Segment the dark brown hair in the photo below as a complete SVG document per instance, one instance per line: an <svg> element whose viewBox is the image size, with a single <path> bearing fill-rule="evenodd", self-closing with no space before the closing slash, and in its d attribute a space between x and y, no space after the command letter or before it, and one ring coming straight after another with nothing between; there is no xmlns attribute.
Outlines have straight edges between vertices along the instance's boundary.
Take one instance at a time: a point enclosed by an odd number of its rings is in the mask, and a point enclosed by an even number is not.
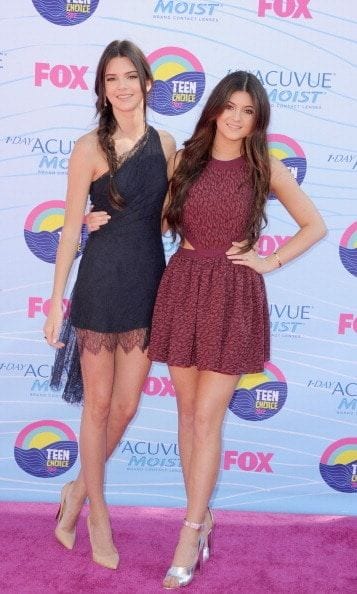
<svg viewBox="0 0 357 594"><path fill-rule="evenodd" d="M113 58L120 57L128 58L133 64L138 73L141 89L143 94L144 108L144 122L146 122L147 82L153 82L151 70L144 54L135 44L127 40L114 40L104 50L98 64L96 73L95 86L95 92L97 96L96 105L97 116L99 114L99 123L97 132L99 143L107 159L109 171L109 190L110 200L113 206L119 209L123 207L124 202L117 189L113 180L113 176L119 165L114 143L113 137L118 125L113 113L111 103L106 99L105 88L105 75L108 64Z"/></svg>
<svg viewBox="0 0 357 594"><path fill-rule="evenodd" d="M258 239L262 228L266 223L265 206L270 184L270 166L266 133L270 116L270 106L266 91L255 75L245 71L236 71L225 76L216 86L211 93L204 108L191 138L185 142L181 155L181 159L174 173L170 183L170 200L166 215L168 223L175 237L177 233L182 235L182 224L183 208L187 195L188 190L201 174L210 159L216 132L216 119L224 110L232 94L237 91L246 91L250 95L255 112L255 126L253 132L242 141L242 155L246 157L251 175L254 197L254 207L250 221L246 238L248 242L247 247L242 252L251 249Z"/></svg>

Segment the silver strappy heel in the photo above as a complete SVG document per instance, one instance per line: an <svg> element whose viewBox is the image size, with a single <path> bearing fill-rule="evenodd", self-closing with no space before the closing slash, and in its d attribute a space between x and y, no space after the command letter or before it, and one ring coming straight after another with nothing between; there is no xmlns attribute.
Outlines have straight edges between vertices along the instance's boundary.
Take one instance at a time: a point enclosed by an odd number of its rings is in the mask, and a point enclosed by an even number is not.
<svg viewBox="0 0 357 594"><path fill-rule="evenodd" d="M172 589L188 585L192 582L196 569L201 567L203 563L202 554L203 550L204 540L200 536L198 544L198 554L196 562L192 566L188 567L176 566L171 566L167 572L165 578L170 577L174 577L177 583L173 586L162 586L166 589ZM194 529L200 531L204 525L197 523L188 521L185 519L183 523L186 526Z"/></svg>
<svg viewBox="0 0 357 594"><path fill-rule="evenodd" d="M213 514L210 508L208 508L209 516L210 514L211 523L211 527L207 533L205 534L202 551L202 559L203 563L204 563L209 560L213 552L213 539L214 525L214 521Z"/></svg>

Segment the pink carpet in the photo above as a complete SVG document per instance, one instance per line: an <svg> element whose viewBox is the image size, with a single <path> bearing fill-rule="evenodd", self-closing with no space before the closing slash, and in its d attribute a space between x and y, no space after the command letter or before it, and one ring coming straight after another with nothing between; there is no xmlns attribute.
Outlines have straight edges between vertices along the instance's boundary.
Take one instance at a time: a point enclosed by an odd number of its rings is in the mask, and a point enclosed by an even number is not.
<svg viewBox="0 0 357 594"><path fill-rule="evenodd" d="M121 555L121 565L117 571L103 569L92 562L84 518L80 519L76 546L73 551L65 551L52 536L56 508L53 504L19 503L1 503L0 552L1 565L0 578L0 592L16 594L112 594L157 594L167 592L161 586L161 580L169 562L182 516L182 511L158 508L111 507L111 514L115 540ZM215 515L217 524L214 555L191 585L183 590L190 594L357 594L356 558L357 554L357 517L302 515L217 511Z"/></svg>

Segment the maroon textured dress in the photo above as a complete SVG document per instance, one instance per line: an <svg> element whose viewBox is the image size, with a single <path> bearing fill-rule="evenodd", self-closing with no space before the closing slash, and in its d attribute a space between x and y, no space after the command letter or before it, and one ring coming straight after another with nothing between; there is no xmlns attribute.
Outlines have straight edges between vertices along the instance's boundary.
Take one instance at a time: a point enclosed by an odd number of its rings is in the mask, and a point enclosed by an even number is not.
<svg viewBox="0 0 357 594"><path fill-rule="evenodd" d="M190 189L184 208L183 223L184 236L196 250L180 248L171 259L162 278L155 305L149 349L149 356L152 360L184 367L195 366L200 370L209 370L229 374L255 373L263 371L265 361L269 361L269 318L263 276L248 267L233 264L225 255L232 242L244 240L253 205L252 185L247 163L243 157L228 161L211 159L199 178Z"/></svg>

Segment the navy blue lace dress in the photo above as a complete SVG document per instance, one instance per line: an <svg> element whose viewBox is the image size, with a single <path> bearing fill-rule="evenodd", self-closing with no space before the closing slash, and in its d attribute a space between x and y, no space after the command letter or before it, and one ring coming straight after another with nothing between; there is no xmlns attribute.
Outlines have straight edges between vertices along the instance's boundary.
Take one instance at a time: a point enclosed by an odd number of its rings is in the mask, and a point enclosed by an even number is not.
<svg viewBox="0 0 357 594"><path fill-rule="evenodd" d="M71 314L63 324L60 339L66 346L57 352L50 386L60 390L64 384L63 398L69 402L80 402L83 397L83 387L80 366L80 355L85 348L96 354L103 348L113 352L119 343L127 353L136 345L144 350L148 344L155 298L165 266L164 252L161 237L161 211L168 184L166 170L166 162L158 132L150 126L132 150L125 154L114 177L119 192L125 203L122 210L112 208L108 192L109 174L105 174L92 183L90 189L90 198L94 211L105 210L111 215L111 220L97 231L90 234L84 250L72 296Z"/></svg>

